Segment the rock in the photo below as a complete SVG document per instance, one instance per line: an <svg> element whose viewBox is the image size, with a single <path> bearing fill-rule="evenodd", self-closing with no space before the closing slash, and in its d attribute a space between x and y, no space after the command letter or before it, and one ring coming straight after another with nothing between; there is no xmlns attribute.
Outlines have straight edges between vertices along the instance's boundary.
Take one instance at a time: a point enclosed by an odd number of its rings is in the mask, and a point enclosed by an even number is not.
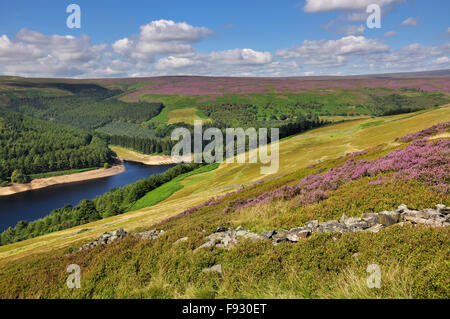
<svg viewBox="0 0 450 319"><path fill-rule="evenodd" d="M211 267L203 269L202 272L206 273L215 272L219 274L221 277L223 274L222 265L220 264L216 264L218 265L215 265Z"/></svg>
<svg viewBox="0 0 450 319"><path fill-rule="evenodd" d="M219 226L218 228L217 226L216 232L225 232L226 230L227 229L223 226Z"/></svg>
<svg viewBox="0 0 450 319"><path fill-rule="evenodd" d="M174 244L177 244L188 240L188 237L184 237L180 238L176 241L175 240Z"/></svg>
<svg viewBox="0 0 450 319"><path fill-rule="evenodd" d="M214 241L209 241L205 243L200 246L193 251L195 252L203 248L206 248L215 246L215 245Z"/></svg>
<svg viewBox="0 0 450 319"><path fill-rule="evenodd" d="M155 230L151 230L138 233L134 233L133 235L140 238L141 239L148 240L152 240L156 239L160 236L164 234L166 232L163 230L159 230L153 229Z"/></svg>
<svg viewBox="0 0 450 319"><path fill-rule="evenodd" d="M421 224L436 227L442 227L443 225L443 221L433 220L435 219L430 219L419 217L408 216L404 216L404 220L408 221L414 224Z"/></svg>
<svg viewBox="0 0 450 319"><path fill-rule="evenodd" d="M362 219L367 223L368 227L371 227L377 224L378 222L378 213L365 213L362 215Z"/></svg>
<svg viewBox="0 0 450 319"><path fill-rule="evenodd" d="M342 223L341 225L337 220L332 220L327 222L319 223L318 231L319 230L320 232L324 232L337 231L341 232L345 231L345 227Z"/></svg>
<svg viewBox="0 0 450 319"><path fill-rule="evenodd" d="M400 204L402 205L399 205L396 211L400 213L408 211L408 207L404 204Z"/></svg>
<svg viewBox="0 0 450 319"><path fill-rule="evenodd" d="M369 231L376 233L380 231L381 229L385 228L385 226L381 224L377 224L373 226L366 230Z"/></svg>
<svg viewBox="0 0 450 319"><path fill-rule="evenodd" d="M297 242L302 239L304 239L310 236L311 232L309 229L304 229L306 230L301 230L297 232L290 233L288 234L287 239L292 242Z"/></svg>
<svg viewBox="0 0 450 319"><path fill-rule="evenodd" d="M381 224L385 226L390 226L399 222L400 217L400 213L396 211L383 211L378 214L378 223Z"/></svg>
<svg viewBox="0 0 450 319"><path fill-rule="evenodd" d="M448 207L442 204L438 204L437 203L436 208L438 212L438 213L446 215L450 213L450 207Z"/></svg>
<svg viewBox="0 0 450 319"><path fill-rule="evenodd" d="M273 230L270 231L262 232L261 235L262 236L267 239L272 239L272 237L275 233L275 231Z"/></svg>
<svg viewBox="0 0 450 319"><path fill-rule="evenodd" d="M283 229L280 229L275 232L276 233L272 236L272 240L276 243L280 243L284 241L287 241L288 231Z"/></svg>
<svg viewBox="0 0 450 319"><path fill-rule="evenodd" d="M112 232L111 234L112 236L116 236L121 238L127 235L126 234L126 233L124 229L123 228L119 228L121 229L118 229Z"/></svg>
<svg viewBox="0 0 450 319"><path fill-rule="evenodd" d="M319 223L318 220L312 220L314 221L310 221L306 223L305 227L309 227L308 228L312 230L310 231L314 231L319 227Z"/></svg>

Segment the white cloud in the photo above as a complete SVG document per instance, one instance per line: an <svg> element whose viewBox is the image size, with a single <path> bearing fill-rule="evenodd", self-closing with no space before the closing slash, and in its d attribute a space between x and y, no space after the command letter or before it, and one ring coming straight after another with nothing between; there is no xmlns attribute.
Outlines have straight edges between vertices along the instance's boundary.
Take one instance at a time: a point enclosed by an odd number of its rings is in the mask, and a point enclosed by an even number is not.
<svg viewBox="0 0 450 319"><path fill-rule="evenodd" d="M237 48L231 50L215 51L205 54L197 53L182 57L178 56L170 56L159 59L155 64L155 70L169 74L176 74L176 72L182 72L192 74L204 73L221 74L242 74L242 71L249 72L261 66L267 66L271 64L273 58L271 52L261 52L246 48L242 49Z"/></svg>
<svg viewBox="0 0 450 319"><path fill-rule="evenodd" d="M339 28L339 32L340 34L349 35L359 35L364 33L365 31L365 29L363 25L344 25L346 26L342 26Z"/></svg>
<svg viewBox="0 0 450 319"><path fill-rule="evenodd" d="M21 29L13 39L9 39L7 35L0 36L0 64L5 74L40 76L76 76L84 73L95 65L99 63L102 58L102 53L106 46L105 44L97 45L93 45L90 38L85 35L79 37L55 35L48 36L41 33L25 29Z"/></svg>
<svg viewBox="0 0 450 319"><path fill-rule="evenodd" d="M312 12L310 13L319 12L324 12L337 10L344 11L361 10L365 10L369 4L377 4L381 6L389 5L402 2L406 0L306 0L306 3L303 9L306 12Z"/></svg>
<svg viewBox="0 0 450 319"><path fill-rule="evenodd" d="M193 66L197 64L198 64L195 60L187 58L181 57L168 56L159 60L155 63L155 69L158 70L170 70L184 68Z"/></svg>
<svg viewBox="0 0 450 319"><path fill-rule="evenodd" d="M420 20L417 18L411 17L407 19L400 24L403 26L417 26L419 24Z"/></svg>
<svg viewBox="0 0 450 319"><path fill-rule="evenodd" d="M237 65L235 64L244 65L260 65L270 63L272 60L272 56L270 52L261 52L252 50L252 49L245 48L243 49L237 49L221 51L211 52L209 56L210 60L214 62L226 64Z"/></svg>
<svg viewBox="0 0 450 319"><path fill-rule="evenodd" d="M387 37L394 37L398 34L394 31L389 31L385 33L384 36Z"/></svg>
<svg viewBox="0 0 450 319"><path fill-rule="evenodd" d="M113 50L123 56L130 59L137 60L152 61L157 55L170 54L182 54L195 52L191 45L199 41L205 37L213 34L213 32L205 27L196 27L183 22L176 22L169 20L156 20L140 27L141 31L139 35L133 37L120 39L112 44Z"/></svg>
<svg viewBox="0 0 450 319"><path fill-rule="evenodd" d="M450 67L448 59L448 55L450 55L450 43L440 45L432 47L425 47L417 43L406 46L397 50L393 50L384 43L376 39L368 39L362 36L349 36L336 40L305 41L299 46L286 49L278 50L276 54L280 59L293 60L297 62L299 66L305 66L314 67L319 74L328 74L335 73L334 68L342 69L346 73L362 73L370 71L383 72L408 71L442 68Z"/></svg>
<svg viewBox="0 0 450 319"><path fill-rule="evenodd" d="M450 62L450 58L445 56L443 57L437 58L435 61L436 64L449 64Z"/></svg>

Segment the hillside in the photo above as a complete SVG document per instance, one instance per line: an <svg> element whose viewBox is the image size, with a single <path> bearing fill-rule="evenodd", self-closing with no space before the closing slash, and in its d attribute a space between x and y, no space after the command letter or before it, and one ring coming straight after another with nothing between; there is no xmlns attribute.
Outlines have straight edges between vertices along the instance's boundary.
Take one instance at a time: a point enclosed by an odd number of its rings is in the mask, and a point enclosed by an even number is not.
<svg viewBox="0 0 450 319"><path fill-rule="evenodd" d="M296 244L282 243L276 246L267 241L243 241L230 251L212 247L191 252L206 242L205 237L215 232L218 227L242 227L256 233L277 229L298 227L313 219L323 222L341 218L343 213L349 217L395 209L403 203L414 209L432 208L437 204L449 205L448 188L448 124L434 125L450 121L449 106L410 114L392 115L375 119L367 118L321 127L280 141L280 169L274 177L259 175L260 164L221 164L217 169L186 177L169 197L158 203L146 202L151 206L91 223L17 243L0 247L0 293L2 297L78 297L217 298L364 297L413 297L448 298L448 248L449 228L431 228L424 226L392 226L377 233L363 232L342 234L316 233ZM141 240L132 236L101 247L70 253L104 233L122 227L128 232L157 228L166 231L155 240ZM370 290L365 287L366 268L369 263L377 263L382 267L386 284L382 290ZM72 263L79 264L83 270L83 286L75 292L65 289L66 266ZM202 270L220 264L223 269L222 277L213 272L206 274ZM426 129L427 131L399 138ZM183 242L173 243L186 236ZM179 217L167 220L181 213Z"/></svg>
<svg viewBox="0 0 450 319"><path fill-rule="evenodd" d="M0 109L0 183L5 185L12 181L22 183L27 181L29 175L50 172L102 167L106 163L113 163L113 153L109 150L105 141L82 130L70 126L47 122L13 112ZM13 175L14 170L18 173Z"/></svg>

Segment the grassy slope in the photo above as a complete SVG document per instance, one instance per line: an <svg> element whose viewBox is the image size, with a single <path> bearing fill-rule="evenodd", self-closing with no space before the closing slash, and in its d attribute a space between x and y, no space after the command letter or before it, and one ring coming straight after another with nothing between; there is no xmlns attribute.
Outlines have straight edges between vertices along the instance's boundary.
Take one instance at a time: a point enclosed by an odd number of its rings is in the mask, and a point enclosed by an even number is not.
<svg viewBox="0 0 450 319"><path fill-rule="evenodd" d="M80 244L99 235L104 232L124 227L128 232L139 228L147 227L168 217L173 216L188 208L203 202L209 198L221 194L242 184L246 184L269 177L260 175L259 164L223 164L216 170L189 177L180 182L185 187L176 192L167 199L151 207L108 218L92 223L6 246L0 247L0 265L38 253L50 252L56 249ZM284 175L295 171L319 160L335 158L348 152L360 150L383 143L393 145L393 140L397 137L429 127L437 123L450 120L450 109L446 107L414 116L405 114L383 118L384 122L376 126L363 127L365 123L373 122L373 119L365 119L333 125L313 130L293 137L280 142L280 169L276 175ZM89 230L78 234L79 230L89 228Z"/></svg>
<svg viewBox="0 0 450 319"><path fill-rule="evenodd" d="M207 207L194 214L166 222L161 227L168 231L160 240L149 242L128 238L124 241L69 256L63 256L67 249L54 251L50 254L28 258L0 269L0 297L15 297L116 298L381 298L448 298L450 291L449 246L450 230L446 228L435 229L424 227L392 227L378 233L336 234L317 234L295 245L283 244L275 247L269 242L243 242L233 250L204 249L192 254L193 249L203 243L205 234L213 232L218 225L235 227L240 225L253 230L262 231L276 227L288 227L298 226L311 219L325 220L339 218L342 212L351 217L366 212L390 209L404 202L415 208L430 207L439 202L449 203L449 195L431 191L415 181L397 181L379 185L369 185L370 176L344 185L331 193L329 198L314 205L298 207L294 201L268 203L262 206L226 213L222 210L229 203L239 198L248 198L278 186L288 184L311 172L336 166L347 158L337 158L322 162L314 168L298 168L292 173L245 190L228 198L217 206ZM442 121L448 120L448 109L441 113L389 119L399 124L406 133L405 126L413 126L418 129L421 121L441 121L435 116L443 116ZM82 288L69 290L65 286L67 264L79 264L82 269ZM367 264L378 263L382 273L381 289L370 289L366 287ZM375 159L396 147L393 143L374 148L360 158ZM202 273L202 269L219 263L223 266L224 276ZM201 174L185 179L187 188L196 185L206 177ZM382 132L385 123L377 126L359 125L364 131L378 127ZM188 235L188 241L173 246L175 240ZM208 180L214 181L214 171L207 173Z"/></svg>
<svg viewBox="0 0 450 319"><path fill-rule="evenodd" d="M217 163L212 163L214 164L207 165L190 172L183 174L155 189L149 192L143 197L136 202L131 208L130 211L137 210L155 205L171 196L174 192L181 190L185 186L180 182L188 177L204 173L209 172L217 168L220 165ZM202 175L202 179L204 178Z"/></svg>

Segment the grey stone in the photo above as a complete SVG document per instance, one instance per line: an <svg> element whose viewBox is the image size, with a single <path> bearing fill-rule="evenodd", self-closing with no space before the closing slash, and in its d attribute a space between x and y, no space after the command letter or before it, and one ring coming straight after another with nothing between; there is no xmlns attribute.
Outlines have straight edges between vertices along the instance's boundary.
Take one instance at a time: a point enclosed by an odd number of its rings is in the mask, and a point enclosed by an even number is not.
<svg viewBox="0 0 450 319"><path fill-rule="evenodd" d="M311 232L309 229L305 229L307 230L302 230L297 232L289 233L287 237L288 240L292 242L298 242L299 240L304 239L310 236Z"/></svg>
<svg viewBox="0 0 450 319"><path fill-rule="evenodd" d="M445 205L441 204L437 204L436 207L437 210L440 214L447 215L450 213L450 207L448 207Z"/></svg>
<svg viewBox="0 0 450 319"><path fill-rule="evenodd" d="M287 240L288 232L289 231L282 229L280 229L275 232L276 233L272 236L272 240L276 242L277 243L279 243Z"/></svg>
<svg viewBox="0 0 450 319"><path fill-rule="evenodd" d="M262 232L261 235L262 236L268 239L271 239L272 237L275 233L275 231L273 230L269 230L271 231Z"/></svg>
<svg viewBox="0 0 450 319"><path fill-rule="evenodd" d="M319 223L318 220L315 220L307 222L305 226L309 228L313 231L319 227Z"/></svg>
<svg viewBox="0 0 450 319"><path fill-rule="evenodd" d="M362 215L362 219L367 223L368 227L371 227L377 224L378 222L378 213L365 213Z"/></svg>
<svg viewBox="0 0 450 319"><path fill-rule="evenodd" d="M378 214L378 223L383 225L386 226L390 226L399 222L400 220L400 213L396 211L383 211Z"/></svg>
<svg viewBox="0 0 450 319"><path fill-rule="evenodd" d="M188 237L184 237L180 238L176 241L175 240L174 244L177 244L188 240Z"/></svg>
<svg viewBox="0 0 450 319"><path fill-rule="evenodd" d="M208 273L212 272L216 272L217 273L221 276L223 275L222 265L220 264L216 264L218 265L215 265L211 267L203 269L202 272Z"/></svg>
<svg viewBox="0 0 450 319"><path fill-rule="evenodd" d="M377 224L373 226L366 230L368 231L376 233L380 231L381 229L385 228L385 226L381 224Z"/></svg>
<svg viewBox="0 0 450 319"><path fill-rule="evenodd" d="M226 230L227 229L223 226L219 226L218 228L217 226L216 232L225 232Z"/></svg>

